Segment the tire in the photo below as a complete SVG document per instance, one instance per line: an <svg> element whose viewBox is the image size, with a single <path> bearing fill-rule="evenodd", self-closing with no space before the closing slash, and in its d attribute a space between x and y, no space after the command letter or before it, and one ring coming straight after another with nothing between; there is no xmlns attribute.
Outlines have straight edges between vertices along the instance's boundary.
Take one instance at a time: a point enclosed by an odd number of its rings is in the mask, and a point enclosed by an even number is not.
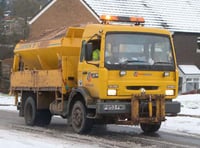
<svg viewBox="0 0 200 148"><path fill-rule="evenodd" d="M30 95L25 102L24 111L24 115L25 123L30 126L31 126L35 125L36 117L36 106L35 101Z"/></svg>
<svg viewBox="0 0 200 148"><path fill-rule="evenodd" d="M35 124L39 126L46 126L50 124L52 116L51 112L47 109L45 110L38 110L36 114L36 119Z"/></svg>
<svg viewBox="0 0 200 148"><path fill-rule="evenodd" d="M149 123L140 123L140 126L144 133L148 134L149 133L154 133L160 129L161 123L147 124Z"/></svg>
<svg viewBox="0 0 200 148"><path fill-rule="evenodd" d="M21 99L21 103L20 101L18 105L19 111L19 115L20 117L24 117L24 111L25 101L28 97L29 94L28 93L23 91L22 94Z"/></svg>
<svg viewBox="0 0 200 148"><path fill-rule="evenodd" d="M36 103L34 99L30 96L29 96L26 101L25 104L24 109L24 113L25 123L30 126L36 125L41 126L45 126L50 124L52 116L49 110L48 109L42 110L37 110L36 107Z"/></svg>
<svg viewBox="0 0 200 148"><path fill-rule="evenodd" d="M71 124L74 131L79 134L84 134L88 133L91 129L93 124L93 120L86 117L87 115L86 108L82 102L80 101L76 101L74 105L73 106L71 116Z"/></svg>

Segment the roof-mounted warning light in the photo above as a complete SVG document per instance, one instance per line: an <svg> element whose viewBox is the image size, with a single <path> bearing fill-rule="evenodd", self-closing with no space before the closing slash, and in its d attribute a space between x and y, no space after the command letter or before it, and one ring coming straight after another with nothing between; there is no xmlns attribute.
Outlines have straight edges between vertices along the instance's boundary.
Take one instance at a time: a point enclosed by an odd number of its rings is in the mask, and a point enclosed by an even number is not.
<svg viewBox="0 0 200 148"><path fill-rule="evenodd" d="M113 21L118 22L131 22L136 24L134 25L140 25L140 24L145 22L144 18L142 17L129 17L115 16L106 15L102 15L101 17L100 15L100 20L101 20L103 24L110 24L108 23Z"/></svg>

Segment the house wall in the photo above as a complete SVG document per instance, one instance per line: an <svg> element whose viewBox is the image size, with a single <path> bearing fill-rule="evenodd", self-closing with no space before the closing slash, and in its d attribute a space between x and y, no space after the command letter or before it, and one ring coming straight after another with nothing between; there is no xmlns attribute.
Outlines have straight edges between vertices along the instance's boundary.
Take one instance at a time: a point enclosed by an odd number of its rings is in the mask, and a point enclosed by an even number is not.
<svg viewBox="0 0 200 148"><path fill-rule="evenodd" d="M80 1L81 0L56 0L58 1L47 10L49 11L44 12L30 27L30 33L29 40L32 40L40 38L41 34L42 35L49 30L52 30L61 27L65 26L67 27L71 26L76 25L91 23L97 23L97 19L92 15Z"/></svg>
<svg viewBox="0 0 200 148"><path fill-rule="evenodd" d="M178 65L196 65L199 69L200 67L200 53L197 53L198 46L197 43L197 37L200 37L200 34L194 33L174 33L174 47L175 45L177 59Z"/></svg>

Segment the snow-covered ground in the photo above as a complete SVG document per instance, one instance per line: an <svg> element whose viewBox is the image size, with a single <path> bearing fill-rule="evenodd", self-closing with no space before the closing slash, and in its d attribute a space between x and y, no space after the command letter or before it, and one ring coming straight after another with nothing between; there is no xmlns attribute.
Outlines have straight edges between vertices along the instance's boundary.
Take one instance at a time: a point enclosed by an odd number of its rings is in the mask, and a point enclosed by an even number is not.
<svg viewBox="0 0 200 148"><path fill-rule="evenodd" d="M39 148L81 148L98 148L99 146L95 144L93 145L91 145L73 141L59 139L57 138L46 136L45 137L42 135L31 133L16 131L11 131L0 129L0 141L1 147L14 148L34 148L38 147Z"/></svg>
<svg viewBox="0 0 200 148"><path fill-rule="evenodd" d="M28 132L28 133L23 131L15 130L9 129L11 130L6 129L2 129L0 126L0 145L4 147L11 148L17 147L24 148L33 148L37 147L46 148L89 148L97 148L101 147L97 144L89 144L81 142L70 140L55 138L57 137L46 136L34 133ZM0 93L0 111L3 110L16 112L18 107L14 106L15 102L15 97ZM1 119L0 121L1 123Z"/></svg>
<svg viewBox="0 0 200 148"><path fill-rule="evenodd" d="M188 117L186 116L171 117L167 117L167 121L163 122L160 131L170 132L180 134L188 134L199 137L200 135L200 94L194 94L192 95L182 95L177 97L177 101L181 102L181 113L179 114L189 115ZM39 147L51 148L56 147L71 147L73 148L80 147L80 143L68 142L57 139L56 139L49 137L42 137L37 135L16 131L18 132L9 131L4 129L0 129L0 143L4 146L11 147L15 147L17 144L17 147L24 147L28 148ZM16 106L14 106L14 97L13 97L3 94L0 93L0 110L5 110L16 111ZM96 145L93 145L81 144L81 147L94 147L96 148L100 146ZM194 117L191 117L190 115L194 115ZM26 141L24 142L25 137ZM12 143L9 142L12 141ZM20 133L20 138L19 136Z"/></svg>
<svg viewBox="0 0 200 148"><path fill-rule="evenodd" d="M167 121L163 122L162 124L161 131L170 132L174 132L182 134L182 133L196 136L200 136L200 98L200 94L194 94L192 95L182 95L177 97L177 101L181 102L181 112L178 114L183 115L188 115L188 117L186 116L171 117L167 117ZM193 115L194 115L194 117L190 116Z"/></svg>

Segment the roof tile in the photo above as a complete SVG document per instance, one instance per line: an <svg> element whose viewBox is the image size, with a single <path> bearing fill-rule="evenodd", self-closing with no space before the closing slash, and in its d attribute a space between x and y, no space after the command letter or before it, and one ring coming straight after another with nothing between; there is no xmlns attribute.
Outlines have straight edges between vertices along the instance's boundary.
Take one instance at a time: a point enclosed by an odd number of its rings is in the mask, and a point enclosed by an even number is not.
<svg viewBox="0 0 200 148"><path fill-rule="evenodd" d="M160 0L100 0L83 0L93 11L93 12L99 16L105 14L109 15L128 16L141 16L145 18L145 26L154 27L164 28L174 32L185 32L200 33L200 5L199 0L191 0L193 1L185 0L164 0L166 1Z"/></svg>

